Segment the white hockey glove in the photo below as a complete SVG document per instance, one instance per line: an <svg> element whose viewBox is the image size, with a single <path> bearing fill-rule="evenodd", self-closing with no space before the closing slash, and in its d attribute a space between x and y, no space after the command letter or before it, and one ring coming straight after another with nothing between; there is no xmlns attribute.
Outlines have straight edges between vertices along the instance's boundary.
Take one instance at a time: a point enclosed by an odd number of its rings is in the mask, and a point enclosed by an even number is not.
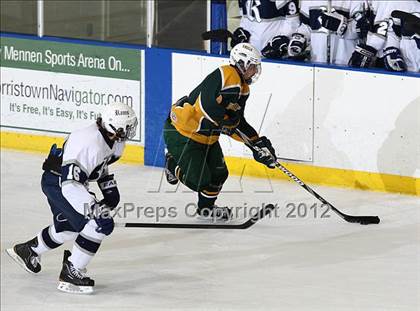
<svg viewBox="0 0 420 311"><path fill-rule="evenodd" d="M385 49L384 48L383 55L384 64L385 68L389 71L398 72L403 72L407 71L407 65L403 57L399 48L393 47L389 47Z"/></svg>
<svg viewBox="0 0 420 311"><path fill-rule="evenodd" d="M345 33L347 29L348 25L348 23L347 18L343 15L338 13L334 10L331 12L323 12L320 17L321 19L321 23L322 27L334 32L338 35L342 37Z"/></svg>

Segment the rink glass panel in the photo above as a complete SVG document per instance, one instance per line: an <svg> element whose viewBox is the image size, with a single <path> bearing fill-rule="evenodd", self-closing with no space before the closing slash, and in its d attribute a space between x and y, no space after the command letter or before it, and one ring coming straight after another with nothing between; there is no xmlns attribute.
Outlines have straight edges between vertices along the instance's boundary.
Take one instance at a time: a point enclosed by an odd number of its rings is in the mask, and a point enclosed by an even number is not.
<svg viewBox="0 0 420 311"><path fill-rule="evenodd" d="M197 0L184 0L180 1L162 0L155 0L155 7L154 36L153 44L154 46L170 48L175 48L193 50L205 50L204 42L201 38L201 34L207 30L207 1Z"/></svg>
<svg viewBox="0 0 420 311"><path fill-rule="evenodd" d="M108 0L92 1L44 0L44 35L58 37L138 44L146 44L147 32L147 8L148 2L140 0L134 1ZM178 1L160 0L154 0L154 8L153 45L158 47L175 48L194 50L205 50L205 45L201 38L201 33L207 30L207 1L197 0L182 0ZM26 1L1 1L1 31L33 34L37 34L37 0L28 0Z"/></svg>
<svg viewBox="0 0 420 311"><path fill-rule="evenodd" d="M240 10L238 4L238 0L228 0L226 1L227 13L227 18L228 28L232 33L237 28L238 28L240 24L241 16Z"/></svg>
<svg viewBox="0 0 420 311"><path fill-rule="evenodd" d="M146 44L146 1L121 1L115 0L107 1L103 0L101 1L45 1L45 34L51 36L118 42L138 44Z"/></svg>
<svg viewBox="0 0 420 311"><path fill-rule="evenodd" d="M29 34L37 34L37 0L26 0L24 1L0 1L0 9L1 31L22 33Z"/></svg>

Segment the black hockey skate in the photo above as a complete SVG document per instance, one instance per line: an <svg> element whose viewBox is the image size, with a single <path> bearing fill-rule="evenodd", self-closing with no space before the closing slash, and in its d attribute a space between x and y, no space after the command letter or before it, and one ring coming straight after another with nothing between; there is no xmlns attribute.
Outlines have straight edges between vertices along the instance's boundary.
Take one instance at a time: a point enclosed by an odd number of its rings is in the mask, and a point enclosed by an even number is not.
<svg viewBox="0 0 420 311"><path fill-rule="evenodd" d="M198 215L200 219L209 220L216 222L221 221L219 222L224 222L229 221L232 217L232 212L230 208L213 205L214 206L202 208L198 207L197 210L197 215Z"/></svg>
<svg viewBox="0 0 420 311"><path fill-rule="evenodd" d="M24 243L18 244L9 249L6 249L7 254L25 270L30 273L35 274L41 271L40 256L30 247L34 247L38 246L38 241L37 237Z"/></svg>
<svg viewBox="0 0 420 311"><path fill-rule="evenodd" d="M174 160L171 154L167 152L165 156L166 157L165 164L165 173L166 179L169 184L176 185L179 181L177 177L169 170L169 161L174 161Z"/></svg>
<svg viewBox="0 0 420 311"><path fill-rule="evenodd" d="M86 270L83 271L76 268L73 265L68 259L71 255L71 252L68 250L64 250L63 265L60 275L59 280L58 290L69 293L84 294L88 294L93 293L94 281L85 275Z"/></svg>

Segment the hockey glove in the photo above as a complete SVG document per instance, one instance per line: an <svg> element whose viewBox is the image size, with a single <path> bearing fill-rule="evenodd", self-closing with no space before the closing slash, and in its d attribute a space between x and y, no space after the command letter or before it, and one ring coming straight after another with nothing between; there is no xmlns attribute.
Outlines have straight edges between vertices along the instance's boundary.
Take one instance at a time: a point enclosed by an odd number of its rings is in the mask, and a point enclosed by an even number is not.
<svg viewBox="0 0 420 311"><path fill-rule="evenodd" d="M271 59L280 59L287 54L288 48L288 47L290 40L287 36L279 35L273 37L262 50L261 52L264 57Z"/></svg>
<svg viewBox="0 0 420 311"><path fill-rule="evenodd" d="M110 235L113 231L114 227L114 221L112 217L110 212L111 210L107 205L99 203L95 203L91 208L92 212L91 216L95 221L97 225L96 231L100 233L102 233L106 235Z"/></svg>
<svg viewBox="0 0 420 311"><path fill-rule="evenodd" d="M298 58L304 55L305 51L307 47L307 41L304 35L299 33L293 33L291 37L288 47L288 56L291 58Z"/></svg>
<svg viewBox="0 0 420 311"><path fill-rule="evenodd" d="M372 29L372 22L370 17L365 13L363 13L359 12L355 14L354 19L356 22L356 31L359 38L359 39L363 40L368 37L367 36L368 32Z"/></svg>
<svg viewBox="0 0 420 311"><path fill-rule="evenodd" d="M48 155L43 164L42 169L45 171L49 171L59 175L61 174L61 169L63 152L62 148L57 148L57 144L53 144Z"/></svg>
<svg viewBox="0 0 420 311"><path fill-rule="evenodd" d="M102 193L104 198L101 202L105 204L112 209L114 209L119 204L120 198L119 190L118 190L116 181L113 174L111 174L98 179L97 183Z"/></svg>
<svg viewBox="0 0 420 311"><path fill-rule="evenodd" d="M334 11L332 12L323 12L320 17L321 19L321 25L325 28L336 33L340 37L344 36L348 26L348 22L346 17L345 16Z"/></svg>
<svg viewBox="0 0 420 311"><path fill-rule="evenodd" d="M357 45L349 61L349 66L353 67L362 68L367 68L371 67L374 63L375 58L377 51L376 49L371 46L364 44L361 44Z"/></svg>
<svg viewBox="0 0 420 311"><path fill-rule="evenodd" d="M384 64L385 68L389 71L398 72L403 72L407 71L407 67L406 63L401 54L401 52L399 48L393 47L389 47L385 49L384 48L383 54Z"/></svg>
<svg viewBox="0 0 420 311"><path fill-rule="evenodd" d="M251 35L248 31L241 27L239 27L233 32L231 40L231 48L240 43L248 43L250 40Z"/></svg>
<svg viewBox="0 0 420 311"><path fill-rule="evenodd" d="M237 126L239 125L240 121L240 114L238 113L231 112L229 111L224 117L224 119L218 123L221 129L221 133L228 135L232 135Z"/></svg>
<svg viewBox="0 0 420 311"><path fill-rule="evenodd" d="M263 136L254 141L253 143L253 147L255 148L251 148L252 152L253 152L253 156L256 161L261 163L265 165L269 168L271 169L275 168L275 165L277 158L275 154L275 151L270 141L267 137Z"/></svg>

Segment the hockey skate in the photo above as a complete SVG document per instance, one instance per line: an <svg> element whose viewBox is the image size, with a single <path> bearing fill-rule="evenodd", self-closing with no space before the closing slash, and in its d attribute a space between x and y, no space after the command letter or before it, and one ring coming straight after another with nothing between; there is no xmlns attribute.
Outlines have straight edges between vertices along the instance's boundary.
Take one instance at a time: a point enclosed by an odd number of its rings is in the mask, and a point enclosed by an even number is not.
<svg viewBox="0 0 420 311"><path fill-rule="evenodd" d="M40 258L36 252L30 247L35 247L38 245L38 241L37 237L24 243L18 244L9 249L6 249L7 254L25 270L30 273L35 274L41 271Z"/></svg>
<svg viewBox="0 0 420 311"><path fill-rule="evenodd" d="M69 293L82 294L89 294L93 292L94 280L93 280L85 275L86 269L82 270L76 269L73 265L68 259L71 255L71 252L68 250L64 250L63 265L60 275L59 280L58 290Z"/></svg>
<svg viewBox="0 0 420 311"><path fill-rule="evenodd" d="M175 185L177 184L179 180L178 179L169 169L169 161L175 161L170 153L166 152L165 157L166 158L165 163L165 173L166 179L169 184Z"/></svg>
<svg viewBox="0 0 420 311"><path fill-rule="evenodd" d="M232 212L230 208L226 207L221 207L216 205L212 205L214 206L202 208L198 207L197 210L197 214L200 219L205 220L211 220L214 222L225 222L231 220L232 216Z"/></svg>

